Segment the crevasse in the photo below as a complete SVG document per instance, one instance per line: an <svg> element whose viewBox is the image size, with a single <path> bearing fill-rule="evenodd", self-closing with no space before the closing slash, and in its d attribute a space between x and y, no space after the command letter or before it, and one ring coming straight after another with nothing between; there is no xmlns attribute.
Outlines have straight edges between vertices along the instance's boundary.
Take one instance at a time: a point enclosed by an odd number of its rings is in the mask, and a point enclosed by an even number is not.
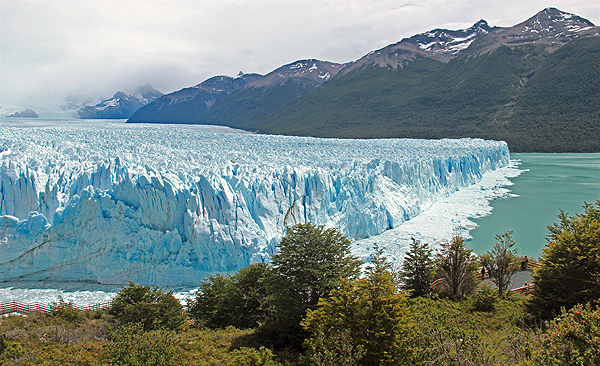
<svg viewBox="0 0 600 366"><path fill-rule="evenodd" d="M127 125L114 123L16 128L8 127L0 130L0 199L0 281L25 280L90 281L110 284L135 283L158 285L196 285L208 275L234 271L250 263L268 261L288 226L301 222L310 222L338 228L352 239L371 237L414 217L437 201L462 187L476 183L484 172L509 165L509 152L506 143L476 139L446 140L344 140L246 134L219 128L200 126Z"/></svg>

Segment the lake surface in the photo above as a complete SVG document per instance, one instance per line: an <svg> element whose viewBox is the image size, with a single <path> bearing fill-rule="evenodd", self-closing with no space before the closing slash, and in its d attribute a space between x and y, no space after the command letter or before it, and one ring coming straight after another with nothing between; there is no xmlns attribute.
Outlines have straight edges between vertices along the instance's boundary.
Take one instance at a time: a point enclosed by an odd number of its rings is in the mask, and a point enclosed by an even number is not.
<svg viewBox="0 0 600 366"><path fill-rule="evenodd" d="M479 225L471 234L473 239L466 244L479 254L489 251L495 244L495 236L509 230L513 231L512 237L519 255L539 257L547 242L548 226L557 221L561 210L570 214L583 213L584 202L593 203L600 198L600 154L550 154L524 153L522 154L511 154L511 159L517 159L521 161L520 169L525 170L520 176L511 179L514 185L508 187L516 197L498 199L491 202L493 210L491 215L472 220Z"/></svg>

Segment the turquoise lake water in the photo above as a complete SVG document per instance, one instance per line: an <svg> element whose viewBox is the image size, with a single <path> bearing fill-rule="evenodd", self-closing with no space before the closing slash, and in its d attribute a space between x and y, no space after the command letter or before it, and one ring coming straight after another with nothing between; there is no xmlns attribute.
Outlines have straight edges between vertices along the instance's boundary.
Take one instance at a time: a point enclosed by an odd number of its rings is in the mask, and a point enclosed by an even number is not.
<svg viewBox="0 0 600 366"><path fill-rule="evenodd" d="M480 226L471 232L473 239L466 244L476 253L481 254L491 249L495 243L495 236L509 230L513 231L512 237L518 254L538 258L547 243L548 226L557 221L561 209L570 214L583 213L584 202L593 203L600 198L600 154L554 154L524 153L522 154L511 154L511 159L521 160L520 169L525 170L521 175L510 180L515 184L508 187L517 197L500 199L490 202L493 209L492 215L472 220Z"/></svg>

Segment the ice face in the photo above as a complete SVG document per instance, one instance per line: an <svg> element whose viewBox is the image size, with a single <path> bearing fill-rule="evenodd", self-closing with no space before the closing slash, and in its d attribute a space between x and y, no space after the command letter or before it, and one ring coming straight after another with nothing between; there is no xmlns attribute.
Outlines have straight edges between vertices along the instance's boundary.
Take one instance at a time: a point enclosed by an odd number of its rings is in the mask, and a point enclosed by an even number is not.
<svg viewBox="0 0 600 366"><path fill-rule="evenodd" d="M368 238L398 226L460 188L476 183L484 173L508 165L509 153L505 143L475 139L447 140L344 140L246 134L227 129L204 126L140 125L103 122L64 124L0 128L0 156L2 160L0 179L2 226L0 230L0 282L13 279L34 280L90 281L108 284L136 283L158 285L197 285L206 275L234 271L253 262L267 262L288 226L305 221L338 228L353 240Z"/></svg>

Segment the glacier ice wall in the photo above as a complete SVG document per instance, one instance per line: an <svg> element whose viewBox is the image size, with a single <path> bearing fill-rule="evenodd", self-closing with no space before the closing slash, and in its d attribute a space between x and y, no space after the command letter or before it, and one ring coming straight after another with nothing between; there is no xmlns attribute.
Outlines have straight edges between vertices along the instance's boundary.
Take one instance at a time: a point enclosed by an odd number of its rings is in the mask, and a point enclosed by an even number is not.
<svg viewBox="0 0 600 366"><path fill-rule="evenodd" d="M2 162L0 177L0 281L24 280L90 281L111 284L125 283L130 280L142 284L165 285L196 285L209 274L234 271L253 262L268 261L288 225L310 222L338 228L352 239L361 239L379 234L417 215L435 202L460 188L477 182L483 173L509 164L509 152L506 143L476 139L446 140L344 140L247 134L206 126L127 125L120 123L71 123L46 126L0 128L0 155Z"/></svg>

